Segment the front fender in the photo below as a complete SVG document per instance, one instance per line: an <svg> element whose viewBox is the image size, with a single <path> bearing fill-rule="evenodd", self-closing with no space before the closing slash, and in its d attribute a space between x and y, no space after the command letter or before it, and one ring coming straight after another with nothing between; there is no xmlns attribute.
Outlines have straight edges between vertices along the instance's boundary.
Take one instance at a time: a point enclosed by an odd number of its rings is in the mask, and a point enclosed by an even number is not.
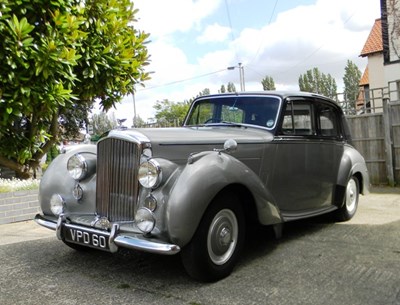
<svg viewBox="0 0 400 305"><path fill-rule="evenodd" d="M196 155L193 162L189 162L183 169L179 177L175 182L171 190L166 209L166 225L171 241L182 247L190 241L198 226L205 211L213 199L221 190L230 185L235 184L240 184L247 188L253 196L257 211L259 222L265 225L279 223L282 221L279 210L274 203L273 198L257 175L245 165L235 158L224 153L210 152L204 152Z"/></svg>
<svg viewBox="0 0 400 305"><path fill-rule="evenodd" d="M39 189L39 201L42 210L45 215L52 215L50 208L50 199L53 194L60 194L66 202L69 213L78 210L79 212L90 213L95 213L95 175L93 174L80 182L81 185L85 192L84 198L78 203L76 199L72 197L72 191L77 182L70 176L67 170L67 161L74 154L79 153L92 158L95 158L96 154L96 145L77 145L68 149L63 153L57 156L50 164L42 176Z"/></svg>

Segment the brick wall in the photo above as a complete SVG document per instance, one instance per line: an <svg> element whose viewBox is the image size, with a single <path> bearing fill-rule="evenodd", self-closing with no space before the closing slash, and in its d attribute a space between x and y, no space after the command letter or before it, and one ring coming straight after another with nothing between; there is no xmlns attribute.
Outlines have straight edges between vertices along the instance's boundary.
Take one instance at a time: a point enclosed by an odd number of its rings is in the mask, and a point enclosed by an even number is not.
<svg viewBox="0 0 400 305"><path fill-rule="evenodd" d="M27 220L31 220L39 211L38 194L38 190L29 190L27 191L21 191L6 193L0 193L0 224L4 224Z"/></svg>

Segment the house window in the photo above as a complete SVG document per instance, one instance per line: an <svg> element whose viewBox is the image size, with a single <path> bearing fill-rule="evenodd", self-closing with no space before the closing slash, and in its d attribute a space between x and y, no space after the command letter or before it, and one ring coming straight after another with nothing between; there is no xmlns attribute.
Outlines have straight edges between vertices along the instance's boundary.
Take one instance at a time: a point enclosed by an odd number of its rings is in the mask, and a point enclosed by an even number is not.
<svg viewBox="0 0 400 305"><path fill-rule="evenodd" d="M400 101L400 80L396 82L396 86L397 96L397 100Z"/></svg>

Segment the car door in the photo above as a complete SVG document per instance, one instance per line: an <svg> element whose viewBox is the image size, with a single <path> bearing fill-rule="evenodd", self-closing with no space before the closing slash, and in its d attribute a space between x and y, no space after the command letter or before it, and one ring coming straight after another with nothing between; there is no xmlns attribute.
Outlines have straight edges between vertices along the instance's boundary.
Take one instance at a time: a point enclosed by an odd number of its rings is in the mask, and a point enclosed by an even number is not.
<svg viewBox="0 0 400 305"><path fill-rule="evenodd" d="M341 147L337 142L339 136L333 134L338 131L338 126L333 108L331 115L323 111L326 107L317 100L303 98L299 99L286 100L282 114L281 123L274 140L276 147L275 165L270 188L282 213L288 217L302 217L317 210L330 207L341 155Z"/></svg>

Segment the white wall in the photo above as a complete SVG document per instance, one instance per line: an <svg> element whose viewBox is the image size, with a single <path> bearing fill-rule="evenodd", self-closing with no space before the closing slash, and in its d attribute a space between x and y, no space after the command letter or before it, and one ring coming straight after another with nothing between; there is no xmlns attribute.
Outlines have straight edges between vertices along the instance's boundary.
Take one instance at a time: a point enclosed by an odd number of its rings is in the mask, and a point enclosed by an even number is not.
<svg viewBox="0 0 400 305"><path fill-rule="evenodd" d="M377 53L379 54L374 54L368 55L369 78L369 83L370 89L374 89L386 87L387 85L384 74L385 73L384 69L383 58L383 53Z"/></svg>

